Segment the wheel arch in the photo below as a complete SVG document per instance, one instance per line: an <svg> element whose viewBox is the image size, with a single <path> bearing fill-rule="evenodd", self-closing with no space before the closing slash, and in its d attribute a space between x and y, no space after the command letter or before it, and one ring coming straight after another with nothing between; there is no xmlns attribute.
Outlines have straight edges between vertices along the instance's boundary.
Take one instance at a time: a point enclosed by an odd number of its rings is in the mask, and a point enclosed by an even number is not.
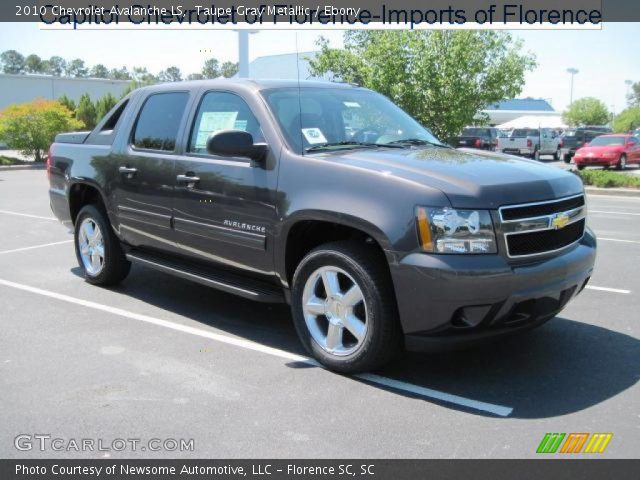
<svg viewBox="0 0 640 480"><path fill-rule="evenodd" d="M281 281L286 288L290 286L292 277L298 264L309 251L318 246L332 241L345 240L352 240L360 242L376 249L379 254L385 257L387 266L392 259L391 243L382 230L370 222L354 216L319 210L309 210L298 212L287 219L283 224L278 236L275 255L276 261L275 267Z"/></svg>

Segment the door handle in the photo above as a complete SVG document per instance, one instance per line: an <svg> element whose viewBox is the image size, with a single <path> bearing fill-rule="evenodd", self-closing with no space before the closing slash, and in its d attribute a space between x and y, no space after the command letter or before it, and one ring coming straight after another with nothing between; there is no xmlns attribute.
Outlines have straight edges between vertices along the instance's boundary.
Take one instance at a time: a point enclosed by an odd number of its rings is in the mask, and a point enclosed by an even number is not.
<svg viewBox="0 0 640 480"><path fill-rule="evenodd" d="M125 174L130 178L137 173L137 169L135 168L128 167L124 166L120 166L118 170L120 174Z"/></svg>
<svg viewBox="0 0 640 480"><path fill-rule="evenodd" d="M185 175L179 174L176 178L179 183L185 183L187 188L191 188L201 179L198 177L189 175Z"/></svg>

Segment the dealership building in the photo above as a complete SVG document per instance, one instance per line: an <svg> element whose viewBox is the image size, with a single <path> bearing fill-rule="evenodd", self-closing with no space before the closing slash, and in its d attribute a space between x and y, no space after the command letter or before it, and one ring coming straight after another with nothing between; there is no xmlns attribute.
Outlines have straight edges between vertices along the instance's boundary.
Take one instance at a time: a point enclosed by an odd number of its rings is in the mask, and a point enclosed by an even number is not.
<svg viewBox="0 0 640 480"><path fill-rule="evenodd" d="M77 102L83 93L88 93L93 100L110 93L118 99L129 85L130 81L111 80L107 79L85 78L59 77L43 75L22 75L0 74L0 110L14 103L20 103L32 101L36 98L57 99L64 95Z"/></svg>

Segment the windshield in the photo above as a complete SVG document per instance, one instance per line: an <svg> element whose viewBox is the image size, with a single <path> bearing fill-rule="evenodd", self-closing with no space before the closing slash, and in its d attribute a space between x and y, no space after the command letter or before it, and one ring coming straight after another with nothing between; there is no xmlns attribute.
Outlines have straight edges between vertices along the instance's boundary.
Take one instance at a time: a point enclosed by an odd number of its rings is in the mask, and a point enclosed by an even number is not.
<svg viewBox="0 0 640 480"><path fill-rule="evenodd" d="M608 146L610 145L615 146L619 146L624 145L625 141L625 137L619 136L601 136L593 139L590 143L591 146Z"/></svg>
<svg viewBox="0 0 640 480"><path fill-rule="evenodd" d="M406 146L420 144L430 144L445 146L431 132L383 96L368 90L353 88L310 88L305 87L268 90L261 92L292 149L300 153L333 149L358 148L385 146L398 146L407 141Z"/></svg>

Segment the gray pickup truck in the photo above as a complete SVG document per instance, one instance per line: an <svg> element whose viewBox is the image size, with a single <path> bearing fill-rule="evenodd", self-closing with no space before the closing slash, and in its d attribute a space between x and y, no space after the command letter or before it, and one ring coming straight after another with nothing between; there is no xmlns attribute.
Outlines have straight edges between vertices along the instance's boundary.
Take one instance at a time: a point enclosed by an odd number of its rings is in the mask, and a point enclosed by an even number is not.
<svg viewBox="0 0 640 480"><path fill-rule="evenodd" d="M539 163L484 151L461 152L447 146L385 97L364 88L324 82L272 82L216 80L165 84L138 89L125 98L90 132L59 134L48 156L51 207L57 218L74 229L76 255L88 283L107 286L125 280L132 262L260 302L289 302L295 327L303 345L324 366L343 373L373 370L385 364L401 349L430 350L468 345L535 327L554 317L588 283L594 264L597 240L587 226L584 188L578 176Z"/></svg>

